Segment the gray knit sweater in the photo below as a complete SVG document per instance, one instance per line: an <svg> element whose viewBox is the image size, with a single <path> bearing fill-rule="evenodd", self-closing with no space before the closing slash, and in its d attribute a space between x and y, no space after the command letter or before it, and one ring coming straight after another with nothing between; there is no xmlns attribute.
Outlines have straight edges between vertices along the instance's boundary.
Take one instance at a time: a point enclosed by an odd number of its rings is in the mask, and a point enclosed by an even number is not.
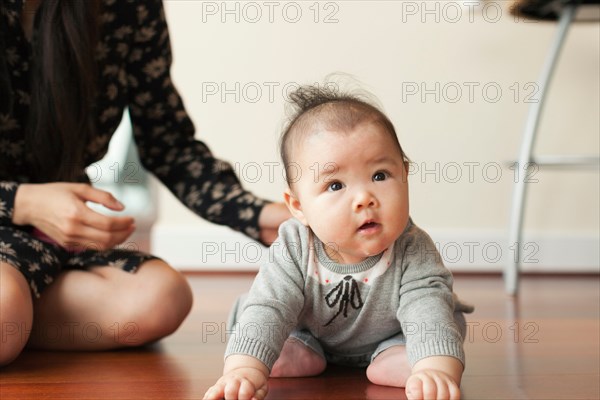
<svg viewBox="0 0 600 400"><path fill-rule="evenodd" d="M380 342L401 332L405 335L408 358L412 365L423 358L438 355L455 357L464 364L463 337L464 327L457 326L453 317L454 311L471 311L458 302L452 291L453 280L450 271L446 269L431 238L410 221L401 236L383 253L352 265L337 264L327 256L320 241L310 230L294 218L280 226L278 239L271 247L268 261L262 265L243 307L243 311L235 326L230 328L230 338L225 356L233 354L243 354L256 357L270 369L278 357L285 341L293 329L305 329L318 339L325 352L340 355L373 352Z"/></svg>

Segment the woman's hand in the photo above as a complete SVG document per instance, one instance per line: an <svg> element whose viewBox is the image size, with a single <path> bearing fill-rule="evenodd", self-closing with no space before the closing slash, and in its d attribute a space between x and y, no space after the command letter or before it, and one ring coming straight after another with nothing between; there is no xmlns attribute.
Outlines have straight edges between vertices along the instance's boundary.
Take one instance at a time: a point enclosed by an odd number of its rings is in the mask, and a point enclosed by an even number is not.
<svg viewBox="0 0 600 400"><path fill-rule="evenodd" d="M68 183L49 183L47 184L20 184L16 194L13 221L16 225L32 225L50 237L63 247L71 249L83 249L91 247L102 250L111 248L125 241L135 229L133 217L120 217L108 216L95 212L87 206L86 202L98 203L109 209L116 211L122 211L125 207L109 193L95 188L88 184Z"/></svg>
<svg viewBox="0 0 600 400"><path fill-rule="evenodd" d="M291 215L287 207L284 203L271 203L264 206L259 217L260 239L264 244L269 245L275 241L278 235L278 229L280 224L291 217Z"/></svg>

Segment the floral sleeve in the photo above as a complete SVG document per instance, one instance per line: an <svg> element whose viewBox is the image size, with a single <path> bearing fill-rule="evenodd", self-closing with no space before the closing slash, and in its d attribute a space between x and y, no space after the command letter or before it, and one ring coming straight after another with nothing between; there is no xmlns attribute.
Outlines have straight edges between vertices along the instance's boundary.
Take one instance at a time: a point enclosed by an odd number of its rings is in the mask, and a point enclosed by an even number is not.
<svg viewBox="0 0 600 400"><path fill-rule="evenodd" d="M207 146L194 138L195 129L171 80L170 69L172 58L167 25L161 1L153 0L138 4L136 11L137 24L128 59L127 74L129 93L128 104L140 158L145 167L160 179L186 206L211 222L227 225L255 239L259 238L258 217L265 201L244 190L229 164L214 157Z"/></svg>
<svg viewBox="0 0 600 400"><path fill-rule="evenodd" d="M14 206L14 202L18 185L16 182L0 181L0 226L6 226L12 224L12 218Z"/></svg>

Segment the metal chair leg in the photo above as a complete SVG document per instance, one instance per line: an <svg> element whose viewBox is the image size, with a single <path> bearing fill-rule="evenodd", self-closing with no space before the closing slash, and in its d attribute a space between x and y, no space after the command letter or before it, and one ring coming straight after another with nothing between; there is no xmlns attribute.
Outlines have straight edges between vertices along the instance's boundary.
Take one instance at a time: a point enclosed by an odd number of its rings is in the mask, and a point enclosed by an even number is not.
<svg viewBox="0 0 600 400"><path fill-rule="evenodd" d="M516 295L518 290L518 277L521 258L522 242L522 230L527 184L527 172L533 160L532 152L543 107L548 87L555 69L559 55L564 43L565 38L575 13L576 5L565 5L558 23L557 31L548 55L538 80L538 85L540 97L538 102L532 104L529 110L522 139L517 167L519 172L517 182L515 183L512 200L510 220L507 264L504 270L505 289L509 295Z"/></svg>

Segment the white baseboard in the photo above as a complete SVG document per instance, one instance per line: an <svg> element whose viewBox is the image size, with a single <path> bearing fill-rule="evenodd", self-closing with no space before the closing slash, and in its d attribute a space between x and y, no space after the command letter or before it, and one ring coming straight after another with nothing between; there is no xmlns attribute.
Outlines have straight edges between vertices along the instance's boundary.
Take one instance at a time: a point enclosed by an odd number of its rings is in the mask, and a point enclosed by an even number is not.
<svg viewBox="0 0 600 400"><path fill-rule="evenodd" d="M171 226L159 224L152 229L151 238L152 253L164 259L178 269L188 271L256 271L261 263L268 255L268 249L241 234L220 226ZM568 234L557 232L533 233L525 236L522 247L523 262L520 269L525 272L576 273L600 273L600 237L597 233L581 234ZM508 246L505 231L461 231L433 230L428 232L433 239L447 267L453 271L462 272L501 272L508 257L513 257L515 249Z"/></svg>

